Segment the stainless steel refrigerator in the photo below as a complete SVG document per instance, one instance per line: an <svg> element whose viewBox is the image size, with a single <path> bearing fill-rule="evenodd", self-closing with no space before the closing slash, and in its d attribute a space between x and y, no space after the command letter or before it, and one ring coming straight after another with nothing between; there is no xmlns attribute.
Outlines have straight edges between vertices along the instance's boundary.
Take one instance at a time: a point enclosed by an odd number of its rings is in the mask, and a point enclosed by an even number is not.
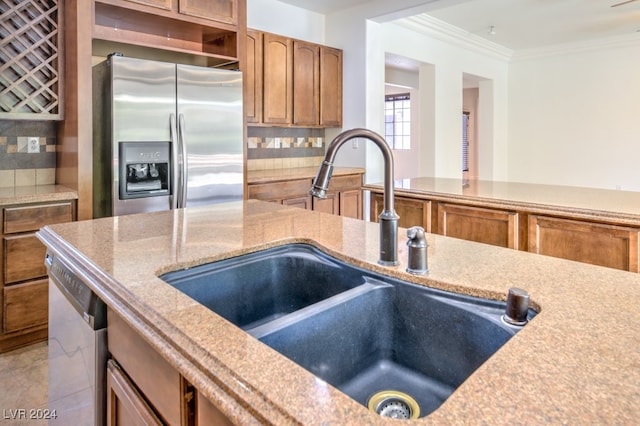
<svg viewBox="0 0 640 426"><path fill-rule="evenodd" d="M235 71L161 62L111 55L107 60L93 67L93 167L94 217L112 216L218 203L243 199L243 138L242 73Z"/></svg>

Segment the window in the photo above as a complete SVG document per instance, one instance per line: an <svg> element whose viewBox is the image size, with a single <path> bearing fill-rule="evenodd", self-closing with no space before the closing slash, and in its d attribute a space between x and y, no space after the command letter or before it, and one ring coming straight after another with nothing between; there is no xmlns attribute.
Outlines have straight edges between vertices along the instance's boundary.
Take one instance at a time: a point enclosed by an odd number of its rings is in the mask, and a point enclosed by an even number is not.
<svg viewBox="0 0 640 426"><path fill-rule="evenodd" d="M463 112L462 117L462 171L468 172L469 170L468 158L469 138L468 132L469 128L469 122L470 112Z"/></svg>
<svg viewBox="0 0 640 426"><path fill-rule="evenodd" d="M408 92L403 94L385 95L385 139L392 149L411 149L410 136L410 117L411 113L410 106L410 96Z"/></svg>

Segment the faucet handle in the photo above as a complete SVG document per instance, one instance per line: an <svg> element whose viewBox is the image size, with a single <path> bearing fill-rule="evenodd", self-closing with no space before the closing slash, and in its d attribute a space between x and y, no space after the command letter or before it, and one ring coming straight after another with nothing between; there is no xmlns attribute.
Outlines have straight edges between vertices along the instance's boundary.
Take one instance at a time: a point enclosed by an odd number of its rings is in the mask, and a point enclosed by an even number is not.
<svg viewBox="0 0 640 426"><path fill-rule="evenodd" d="M407 229L407 235L408 239L407 244L409 248L408 257L407 272L418 275L425 275L428 271L427 249L428 245L426 239L424 229L418 225Z"/></svg>

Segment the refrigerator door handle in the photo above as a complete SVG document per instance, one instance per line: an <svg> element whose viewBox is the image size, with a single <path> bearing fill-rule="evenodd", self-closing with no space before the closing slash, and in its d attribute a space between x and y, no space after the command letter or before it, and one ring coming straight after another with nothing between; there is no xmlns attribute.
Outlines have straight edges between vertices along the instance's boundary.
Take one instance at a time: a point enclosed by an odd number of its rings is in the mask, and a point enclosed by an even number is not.
<svg viewBox="0 0 640 426"><path fill-rule="evenodd" d="M176 118L173 112L170 116L170 137L171 145L172 167L171 191L170 206L171 209L176 209L178 205L178 196L177 192L180 179L180 167L178 157L178 147L176 135Z"/></svg>
<svg viewBox="0 0 640 426"><path fill-rule="evenodd" d="M178 116L178 146L180 151L181 161L181 179L179 187L179 191L178 208L186 207L187 193L188 169L187 150L185 134L185 121L184 114L180 113Z"/></svg>

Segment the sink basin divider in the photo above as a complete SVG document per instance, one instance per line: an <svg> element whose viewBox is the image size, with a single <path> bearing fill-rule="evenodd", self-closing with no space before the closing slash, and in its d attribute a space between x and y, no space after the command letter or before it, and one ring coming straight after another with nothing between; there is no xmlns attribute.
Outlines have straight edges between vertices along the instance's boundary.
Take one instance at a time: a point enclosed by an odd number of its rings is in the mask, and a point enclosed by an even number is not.
<svg viewBox="0 0 640 426"><path fill-rule="evenodd" d="M388 283L383 282L370 277L364 276L364 283L358 286L298 310L269 322L260 325L254 328L244 330L249 334L258 339L260 339L270 334L281 330L303 319L316 315L333 307L344 303L376 289L386 287L393 287L393 285Z"/></svg>

